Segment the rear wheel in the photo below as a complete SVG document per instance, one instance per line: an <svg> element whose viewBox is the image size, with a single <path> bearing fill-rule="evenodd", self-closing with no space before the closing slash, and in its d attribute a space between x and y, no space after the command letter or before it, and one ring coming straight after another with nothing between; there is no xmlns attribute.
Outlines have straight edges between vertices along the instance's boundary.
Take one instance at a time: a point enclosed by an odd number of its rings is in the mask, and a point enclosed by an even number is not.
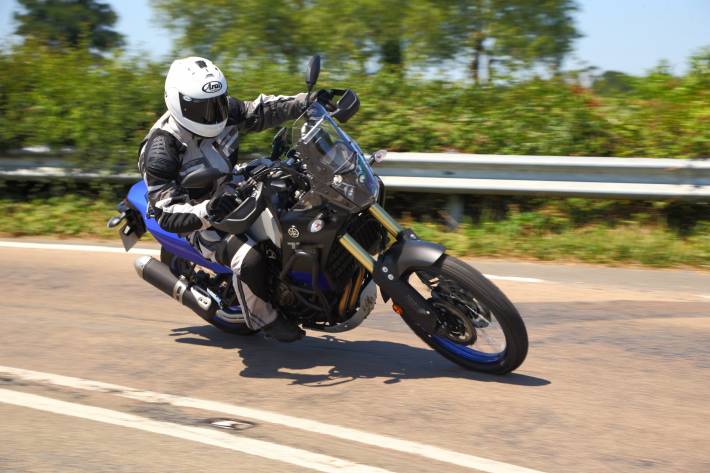
<svg viewBox="0 0 710 473"><path fill-rule="evenodd" d="M468 369L495 374L505 374L519 367L527 356L528 342L526 328L516 308L500 290L479 272L462 261L446 255L434 266L424 271L418 271L410 276L410 282L428 301L439 321L435 335L428 333L416 325L407 321L406 314L404 320L417 335L431 347L446 358Z"/></svg>
<svg viewBox="0 0 710 473"><path fill-rule="evenodd" d="M208 321L209 323L223 331L228 333L240 335L250 335L258 333L248 327L240 308L238 306L221 310L214 311ZM185 274L189 274L194 268L194 264L169 252L161 247L160 261L169 267L172 273L178 277Z"/></svg>

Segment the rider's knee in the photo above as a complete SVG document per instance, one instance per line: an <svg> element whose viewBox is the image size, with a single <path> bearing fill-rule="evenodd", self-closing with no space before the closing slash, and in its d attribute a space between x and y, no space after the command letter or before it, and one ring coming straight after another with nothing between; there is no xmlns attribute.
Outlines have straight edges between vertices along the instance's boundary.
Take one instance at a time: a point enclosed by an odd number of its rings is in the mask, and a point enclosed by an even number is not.
<svg viewBox="0 0 710 473"><path fill-rule="evenodd" d="M215 250L214 259L219 263L231 267L234 259L235 259L240 248L246 243L241 239L235 235L230 235L215 245Z"/></svg>
<svg viewBox="0 0 710 473"><path fill-rule="evenodd" d="M219 263L229 266L234 274L244 283L250 286L262 286L266 277L266 273L263 262L263 258L260 252L255 249L251 240L244 240L235 235L230 235L218 244L215 250L215 258Z"/></svg>
<svg viewBox="0 0 710 473"><path fill-rule="evenodd" d="M233 272L241 282L250 288L251 292L261 299L265 299L268 297L266 284L267 274L263 258L260 252L250 246L248 250L240 251L234 258L232 262L232 268Z"/></svg>
<svg viewBox="0 0 710 473"><path fill-rule="evenodd" d="M258 273L263 271L262 263L263 261L262 255L254 247L250 246L248 248L242 247L233 258L231 262L231 266L234 272L240 275L241 279L248 279L252 273Z"/></svg>

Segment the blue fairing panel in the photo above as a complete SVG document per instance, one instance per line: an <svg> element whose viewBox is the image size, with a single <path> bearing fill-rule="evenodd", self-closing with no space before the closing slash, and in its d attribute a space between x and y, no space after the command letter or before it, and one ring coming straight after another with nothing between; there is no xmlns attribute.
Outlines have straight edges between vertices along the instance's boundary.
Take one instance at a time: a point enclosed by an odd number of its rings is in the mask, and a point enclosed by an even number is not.
<svg viewBox="0 0 710 473"><path fill-rule="evenodd" d="M231 273L231 269L205 259L182 237L176 234L166 231L161 228L156 220L147 216L147 188L144 181L141 180L131 187L128 194L128 200L133 207L140 212L144 220L147 229L163 247L169 252L181 258L188 260L218 273Z"/></svg>
<svg viewBox="0 0 710 473"><path fill-rule="evenodd" d="M293 271L288 273L289 277L293 282L298 284L302 284L309 287L312 287L312 274L307 272L295 272ZM324 275L320 274L318 285L323 290L329 290L330 287Z"/></svg>

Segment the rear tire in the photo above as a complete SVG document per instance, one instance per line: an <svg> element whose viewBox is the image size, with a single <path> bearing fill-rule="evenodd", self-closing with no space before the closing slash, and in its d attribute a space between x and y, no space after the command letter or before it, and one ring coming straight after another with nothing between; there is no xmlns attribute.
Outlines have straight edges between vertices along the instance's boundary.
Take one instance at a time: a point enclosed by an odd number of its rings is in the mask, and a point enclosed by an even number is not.
<svg viewBox="0 0 710 473"><path fill-rule="evenodd" d="M494 354L479 352L467 345L456 343L449 338L433 335L428 333L413 323L409 322L405 314L404 320L420 338L438 353L457 364L471 370L494 374L506 374L518 368L526 358L528 347L528 338L526 329L522 319L517 310L507 297L491 282L479 272L459 259L446 255L433 267L426 270L426 274L435 276L454 283L474 298L476 307L486 309L490 320L494 317L505 337L505 347L502 352ZM475 347L477 342L475 332L471 346ZM482 329L475 329L476 333Z"/></svg>
<svg viewBox="0 0 710 473"><path fill-rule="evenodd" d="M230 322L216 315L215 310L207 322L224 332L244 336L252 335L258 333L247 326L245 322ZM160 261L169 267L171 271L175 276L180 277L188 268L192 263L171 253L163 248L161 248Z"/></svg>

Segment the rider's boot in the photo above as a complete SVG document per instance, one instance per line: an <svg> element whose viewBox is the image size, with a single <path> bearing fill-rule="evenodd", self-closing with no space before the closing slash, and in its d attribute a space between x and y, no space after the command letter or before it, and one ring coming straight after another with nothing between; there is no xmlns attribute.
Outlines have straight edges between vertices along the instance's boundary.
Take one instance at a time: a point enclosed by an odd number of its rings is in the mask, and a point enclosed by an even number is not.
<svg viewBox="0 0 710 473"><path fill-rule="evenodd" d="M278 316L275 321L262 328L262 331L267 338L272 338L281 342L291 342L299 340L305 336L305 331L300 328L296 323L281 316Z"/></svg>

